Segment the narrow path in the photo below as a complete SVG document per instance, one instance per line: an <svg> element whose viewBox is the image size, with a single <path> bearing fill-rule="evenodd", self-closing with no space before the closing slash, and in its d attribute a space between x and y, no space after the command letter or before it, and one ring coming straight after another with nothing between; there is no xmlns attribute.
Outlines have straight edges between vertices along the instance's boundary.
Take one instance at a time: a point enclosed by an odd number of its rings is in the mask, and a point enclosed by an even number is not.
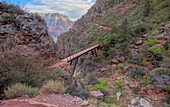
<svg viewBox="0 0 170 107"><path fill-rule="evenodd" d="M0 107L82 107L81 105L83 101L81 98L74 96L74 97L68 94L58 95L60 94L42 94L34 98L25 98L27 99L22 98L12 99L1 101L0 102ZM82 106L85 107L94 107L94 106L90 104L87 106Z"/></svg>
<svg viewBox="0 0 170 107"><path fill-rule="evenodd" d="M100 28L107 29L111 30L113 28L110 27L101 25L96 23L95 25L100 26Z"/></svg>

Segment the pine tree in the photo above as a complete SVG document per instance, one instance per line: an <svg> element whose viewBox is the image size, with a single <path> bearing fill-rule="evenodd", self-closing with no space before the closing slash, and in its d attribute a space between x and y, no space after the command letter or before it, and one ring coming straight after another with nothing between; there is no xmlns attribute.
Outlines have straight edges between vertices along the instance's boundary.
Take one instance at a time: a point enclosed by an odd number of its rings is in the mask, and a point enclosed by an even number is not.
<svg viewBox="0 0 170 107"><path fill-rule="evenodd" d="M131 27L129 27L127 18L125 18L121 25L119 27L119 32L117 37L117 41L116 45L115 45L118 50L119 50L120 54L121 55L125 57L126 60L129 55L131 42L132 42L132 36L130 35L129 28Z"/></svg>
<svg viewBox="0 0 170 107"><path fill-rule="evenodd" d="M144 0L144 4L145 2L144 7L145 7L143 13L144 11L144 16L146 16L147 17L150 13L150 9L151 7L150 2L152 1L148 0Z"/></svg>
<svg viewBox="0 0 170 107"><path fill-rule="evenodd" d="M98 7L98 11L97 11L100 15L102 12L101 7L99 5Z"/></svg>

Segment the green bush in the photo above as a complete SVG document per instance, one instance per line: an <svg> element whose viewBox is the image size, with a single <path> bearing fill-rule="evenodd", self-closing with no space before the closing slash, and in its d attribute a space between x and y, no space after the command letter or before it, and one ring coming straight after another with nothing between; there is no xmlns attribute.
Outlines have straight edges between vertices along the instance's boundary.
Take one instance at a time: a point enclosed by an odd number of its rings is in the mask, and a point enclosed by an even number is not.
<svg viewBox="0 0 170 107"><path fill-rule="evenodd" d="M50 80L46 81L46 82L42 87L41 89L42 93L47 94L55 93L56 94L60 94L64 93L66 89L63 84L63 83L57 80Z"/></svg>
<svg viewBox="0 0 170 107"><path fill-rule="evenodd" d="M149 41L149 45L151 46L156 44L156 39L154 39L150 38Z"/></svg>
<svg viewBox="0 0 170 107"><path fill-rule="evenodd" d="M147 62L151 61L150 60L149 56L148 58L147 56Z"/></svg>
<svg viewBox="0 0 170 107"><path fill-rule="evenodd" d="M145 60L143 60L141 64L144 66L148 65L147 64Z"/></svg>
<svg viewBox="0 0 170 107"><path fill-rule="evenodd" d="M95 86L91 89L94 90L104 90L108 88L109 87L107 81L101 80L100 79L100 84L93 85Z"/></svg>
<svg viewBox="0 0 170 107"><path fill-rule="evenodd" d="M33 98L40 94L41 93L39 89L37 88L30 88L29 92L29 96L32 98Z"/></svg>
<svg viewBox="0 0 170 107"><path fill-rule="evenodd" d="M75 93L75 96L77 96L83 99L83 100L87 100L89 97L89 93L86 91L82 90L79 92Z"/></svg>
<svg viewBox="0 0 170 107"><path fill-rule="evenodd" d="M106 90L101 90L101 91L104 95L105 96L109 95L109 92Z"/></svg>
<svg viewBox="0 0 170 107"><path fill-rule="evenodd" d="M142 85L145 86L146 86L153 83L152 77L150 76L146 78L143 78L142 81Z"/></svg>
<svg viewBox="0 0 170 107"><path fill-rule="evenodd" d="M137 67L130 70L130 74L131 78L141 78L145 75L145 71L144 67L138 66Z"/></svg>
<svg viewBox="0 0 170 107"><path fill-rule="evenodd" d="M170 104L167 104L165 101L163 104L163 107L170 107Z"/></svg>
<svg viewBox="0 0 170 107"><path fill-rule="evenodd" d="M4 22L10 22L8 21L15 22L19 22L20 20L15 18L14 16L10 16L6 15L1 17L6 21Z"/></svg>
<svg viewBox="0 0 170 107"><path fill-rule="evenodd" d="M133 93L138 94L138 93L140 90L141 89L137 86L135 87L133 87L132 90Z"/></svg>
<svg viewBox="0 0 170 107"><path fill-rule="evenodd" d="M75 91L75 85L73 85L70 83L71 84L67 86L65 93L70 93L68 94L74 95Z"/></svg>
<svg viewBox="0 0 170 107"><path fill-rule="evenodd" d="M124 64L120 63L122 64L118 64L118 70L120 70L124 69Z"/></svg>
<svg viewBox="0 0 170 107"><path fill-rule="evenodd" d="M119 81L118 83L118 87L121 88L124 86L124 82L123 81Z"/></svg>
<svg viewBox="0 0 170 107"><path fill-rule="evenodd" d="M91 85L95 85L101 83L96 79L96 75L95 74L91 74L88 78L88 83L86 84Z"/></svg>
<svg viewBox="0 0 170 107"><path fill-rule="evenodd" d="M5 91L4 89L5 94L7 98L13 98L22 97L23 95L27 95L32 98L33 97L34 97L40 94L40 92L38 88L31 88L31 87L24 84L18 83L15 84L10 86L9 85Z"/></svg>
<svg viewBox="0 0 170 107"><path fill-rule="evenodd" d="M142 56L138 54L134 54L132 59L131 62L135 64L139 64L142 63L143 59L143 57Z"/></svg>
<svg viewBox="0 0 170 107"><path fill-rule="evenodd" d="M164 49L167 50L169 49L169 41L168 40L162 45L164 45Z"/></svg>
<svg viewBox="0 0 170 107"><path fill-rule="evenodd" d="M158 47L155 45L153 46L150 48L149 47L149 51L151 51L155 54L154 55L160 54L161 56L164 52L164 49L162 47Z"/></svg>
<svg viewBox="0 0 170 107"><path fill-rule="evenodd" d="M99 105L100 106L105 107L109 107L109 105L108 104L104 102L100 102Z"/></svg>
<svg viewBox="0 0 170 107"><path fill-rule="evenodd" d="M147 33L147 31L146 27L147 29L146 24L142 23L138 24L136 24L133 28L132 26L131 34L135 37L137 37Z"/></svg>
<svg viewBox="0 0 170 107"><path fill-rule="evenodd" d="M105 102L110 103L114 103L114 101L113 97L109 96L105 96L104 99Z"/></svg>

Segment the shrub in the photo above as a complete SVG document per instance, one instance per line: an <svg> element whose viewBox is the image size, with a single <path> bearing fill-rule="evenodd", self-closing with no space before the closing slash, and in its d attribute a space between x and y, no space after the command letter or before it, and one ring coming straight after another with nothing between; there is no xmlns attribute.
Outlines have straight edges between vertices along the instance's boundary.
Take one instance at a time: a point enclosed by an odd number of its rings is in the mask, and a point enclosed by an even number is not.
<svg viewBox="0 0 170 107"><path fill-rule="evenodd" d="M105 96L109 95L109 92L106 90L101 90L101 91L104 95Z"/></svg>
<svg viewBox="0 0 170 107"><path fill-rule="evenodd" d="M153 55L162 54L163 54L164 50L162 49L164 48L158 47L155 45L153 46L150 48L149 47L149 51L151 51L155 54Z"/></svg>
<svg viewBox="0 0 170 107"><path fill-rule="evenodd" d="M35 19L39 19L37 20L45 25L46 24L44 19L37 13L36 13L33 15L37 18Z"/></svg>
<svg viewBox="0 0 170 107"><path fill-rule="evenodd" d="M6 15L1 17L5 20L5 23L10 21L11 22L19 22L20 20L15 18L14 16L10 16Z"/></svg>
<svg viewBox="0 0 170 107"><path fill-rule="evenodd" d="M132 59L131 62L135 64L139 64L143 61L143 57L142 56L138 54L134 54Z"/></svg>
<svg viewBox="0 0 170 107"><path fill-rule="evenodd" d="M105 107L109 107L107 103L103 102L101 102L100 101L99 106Z"/></svg>
<svg viewBox="0 0 170 107"><path fill-rule="evenodd" d="M147 28L145 24L143 23L139 23L141 24L136 24L132 29L131 34L136 37L141 36L139 35L146 34L147 33L147 29L145 28Z"/></svg>
<svg viewBox="0 0 170 107"><path fill-rule="evenodd" d="M79 92L75 93L75 96L77 96L83 99L83 100L87 100L89 97L89 93L83 90L82 90Z"/></svg>
<svg viewBox="0 0 170 107"><path fill-rule="evenodd" d="M94 74L93 74L89 76L88 79L88 83L86 84L91 85L89 84L94 85L101 83L96 79L96 75Z"/></svg>
<svg viewBox="0 0 170 107"><path fill-rule="evenodd" d="M66 89L63 84L64 83L59 82L61 81L55 80L50 80L46 81L46 82L42 87L41 89L42 93L47 94L55 93L56 94L60 94L64 93Z"/></svg>
<svg viewBox="0 0 170 107"><path fill-rule="evenodd" d="M153 83L152 78L150 75L149 77L145 78L142 79L142 85L145 86L146 86Z"/></svg>
<svg viewBox="0 0 170 107"><path fill-rule="evenodd" d="M114 101L113 97L109 96L105 96L104 99L105 102L110 103L114 103Z"/></svg>
<svg viewBox="0 0 170 107"><path fill-rule="evenodd" d="M141 64L144 66L148 65L147 64L145 60L143 60Z"/></svg>
<svg viewBox="0 0 170 107"><path fill-rule="evenodd" d="M120 63L122 64L118 64L118 69L120 70L124 69L124 64Z"/></svg>
<svg viewBox="0 0 170 107"><path fill-rule="evenodd" d="M140 90L141 89L137 86L135 87L133 87L132 90L133 93L138 94L138 93Z"/></svg>
<svg viewBox="0 0 170 107"><path fill-rule="evenodd" d="M107 81L101 80L100 79L100 84L96 84L93 88L92 90L104 90L108 88L109 87Z"/></svg>
<svg viewBox="0 0 170 107"><path fill-rule="evenodd" d="M145 74L144 69L145 71L144 67L137 66L137 67L130 70L130 74L131 78L142 78Z"/></svg>
<svg viewBox="0 0 170 107"><path fill-rule="evenodd" d="M33 98L40 94L41 93L39 89L37 88L30 88L29 92L29 96L32 98Z"/></svg>
<svg viewBox="0 0 170 107"><path fill-rule="evenodd" d="M34 97L40 94L40 92L38 88L33 88L24 84L18 83L15 84L10 86L9 85L5 91L4 89L5 94L7 98L15 98L20 97L24 95L27 95L32 98L33 97Z"/></svg>
<svg viewBox="0 0 170 107"><path fill-rule="evenodd" d="M166 90L168 92L170 92L170 86L167 86L163 89Z"/></svg>
<svg viewBox="0 0 170 107"><path fill-rule="evenodd" d="M157 54L156 56L155 54L155 59L158 61L163 61L163 56L159 54Z"/></svg>
<svg viewBox="0 0 170 107"><path fill-rule="evenodd" d="M31 88L25 85L26 84L17 83L11 86L8 86L6 91L5 89L4 91L7 98L15 98L20 97L24 95L28 95L29 91L29 88Z"/></svg>
<svg viewBox="0 0 170 107"><path fill-rule="evenodd" d="M151 61L150 60L149 56L148 58L147 56L147 62Z"/></svg>
<svg viewBox="0 0 170 107"><path fill-rule="evenodd" d="M149 45L151 46L156 44L156 39L154 39L150 38L149 41Z"/></svg>
<svg viewBox="0 0 170 107"><path fill-rule="evenodd" d="M76 86L71 84L69 85L68 85L66 90L65 93L70 93L68 94L74 95L75 87Z"/></svg>
<svg viewBox="0 0 170 107"><path fill-rule="evenodd" d="M167 104L165 101L163 104L163 107L170 107L170 104Z"/></svg>
<svg viewBox="0 0 170 107"><path fill-rule="evenodd" d="M118 83L118 87L121 88L124 86L124 82L123 81L119 81Z"/></svg>
<svg viewBox="0 0 170 107"><path fill-rule="evenodd" d="M170 75L170 70L165 68L160 68L154 71L158 73L160 74L158 75Z"/></svg>
<svg viewBox="0 0 170 107"><path fill-rule="evenodd" d="M95 98L90 98L88 99L89 103L93 104L95 107L97 107L98 103L98 100Z"/></svg>
<svg viewBox="0 0 170 107"><path fill-rule="evenodd" d="M168 40L162 45L164 45L164 49L167 50L169 49L169 41Z"/></svg>

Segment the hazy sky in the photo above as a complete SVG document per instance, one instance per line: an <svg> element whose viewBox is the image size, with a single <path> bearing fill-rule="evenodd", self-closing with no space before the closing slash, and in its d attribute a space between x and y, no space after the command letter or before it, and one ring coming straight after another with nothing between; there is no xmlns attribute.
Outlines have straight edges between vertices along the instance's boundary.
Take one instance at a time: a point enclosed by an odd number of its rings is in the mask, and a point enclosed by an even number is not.
<svg viewBox="0 0 170 107"><path fill-rule="evenodd" d="M86 13L89 8L93 5L96 0L6 0L9 1L13 3L13 2L18 4L18 3L22 6L24 4L26 5L26 9L30 12L47 13L56 13L58 12L63 14L66 15L73 20L75 20L79 18L84 14ZM1 1L3 0L0 0Z"/></svg>

